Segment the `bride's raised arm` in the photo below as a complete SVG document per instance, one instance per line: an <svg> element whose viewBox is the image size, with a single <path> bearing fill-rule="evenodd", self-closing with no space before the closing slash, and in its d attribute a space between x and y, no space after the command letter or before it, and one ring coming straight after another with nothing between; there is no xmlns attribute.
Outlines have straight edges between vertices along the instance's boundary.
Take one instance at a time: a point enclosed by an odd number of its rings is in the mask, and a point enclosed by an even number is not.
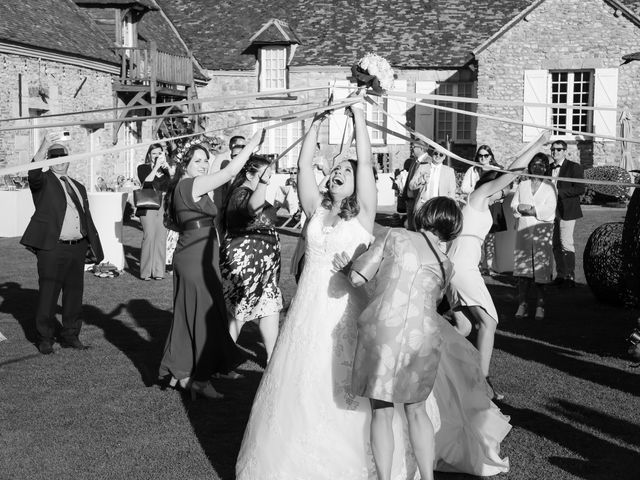
<svg viewBox="0 0 640 480"><path fill-rule="evenodd" d="M297 182L300 204L307 218L310 218L320 204L321 197L313 170L313 158L317 141L319 129L325 115L316 115L313 119L312 123L306 134L302 145L298 162Z"/></svg>
<svg viewBox="0 0 640 480"><path fill-rule="evenodd" d="M373 229L377 206L377 192L374 174L373 173L372 154L370 141L366 125L366 120L362 102L350 106L353 116L356 145L357 167L355 182L356 193L360 209L358 220L370 233Z"/></svg>

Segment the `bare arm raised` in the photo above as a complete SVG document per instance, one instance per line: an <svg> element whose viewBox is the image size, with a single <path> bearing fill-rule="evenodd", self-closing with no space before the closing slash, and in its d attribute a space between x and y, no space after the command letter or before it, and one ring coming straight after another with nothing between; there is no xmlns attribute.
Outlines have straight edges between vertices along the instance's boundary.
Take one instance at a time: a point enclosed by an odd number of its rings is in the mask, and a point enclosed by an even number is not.
<svg viewBox="0 0 640 480"><path fill-rule="evenodd" d="M373 173L372 154L370 141L366 125L365 115L362 103L355 104L350 107L353 115L356 144L357 168L355 188L358 202L360 206L360 211L357 218L367 231L372 232L377 206L377 192L374 174Z"/></svg>
<svg viewBox="0 0 640 480"><path fill-rule="evenodd" d="M252 137L240 153L227 164L224 168L219 171L196 177L193 186L193 195L194 199L198 198L228 182L240 171L253 152L262 142L265 130L260 128Z"/></svg>
<svg viewBox="0 0 640 480"><path fill-rule="evenodd" d="M507 187L516 177L519 173L519 170L525 169L533 157L550 138L550 131L545 131L534 140L525 146L521 151L516 154L515 158L506 169L514 171L499 176L493 180L481 185L469 194L468 202L475 210L482 210L486 208L491 197Z"/></svg>
<svg viewBox="0 0 640 480"><path fill-rule="evenodd" d="M308 219L318 207L322 199L319 190L313 171L313 157L320 127L325 115L320 114L315 116L303 142L298 161L298 170L297 174L298 194L301 206Z"/></svg>

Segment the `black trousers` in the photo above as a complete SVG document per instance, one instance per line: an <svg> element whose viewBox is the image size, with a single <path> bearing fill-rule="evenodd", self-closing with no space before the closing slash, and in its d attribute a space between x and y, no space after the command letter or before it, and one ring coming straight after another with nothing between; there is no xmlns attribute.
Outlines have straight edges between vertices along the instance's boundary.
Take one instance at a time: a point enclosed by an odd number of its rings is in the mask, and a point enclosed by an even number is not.
<svg viewBox="0 0 640 480"><path fill-rule="evenodd" d="M56 326L55 317L59 295L62 291L62 329L60 337L67 340L78 337L81 327L81 315L84 281L84 265L88 244L85 239L74 245L59 243L51 250L40 250L36 251L39 282L38 302L35 321L39 339L52 341L56 332Z"/></svg>

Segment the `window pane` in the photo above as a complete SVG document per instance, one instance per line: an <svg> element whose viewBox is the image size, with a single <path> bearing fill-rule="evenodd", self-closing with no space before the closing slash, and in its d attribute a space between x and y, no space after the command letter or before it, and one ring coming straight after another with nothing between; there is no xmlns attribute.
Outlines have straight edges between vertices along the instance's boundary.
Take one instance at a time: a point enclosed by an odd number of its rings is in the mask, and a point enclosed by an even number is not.
<svg viewBox="0 0 640 480"><path fill-rule="evenodd" d="M286 47L263 47L261 50L261 57L262 63L261 67L260 89L265 90L282 89L286 88Z"/></svg>
<svg viewBox="0 0 640 480"><path fill-rule="evenodd" d="M591 71L572 71L568 72L551 72L551 79L552 86L551 91L551 103L562 104L567 104L568 108L552 108L552 125L558 128L582 132L588 132L591 130L592 118L592 112L574 107L587 106L592 106L591 102L592 80L593 77ZM569 133L554 130L554 135L570 135Z"/></svg>

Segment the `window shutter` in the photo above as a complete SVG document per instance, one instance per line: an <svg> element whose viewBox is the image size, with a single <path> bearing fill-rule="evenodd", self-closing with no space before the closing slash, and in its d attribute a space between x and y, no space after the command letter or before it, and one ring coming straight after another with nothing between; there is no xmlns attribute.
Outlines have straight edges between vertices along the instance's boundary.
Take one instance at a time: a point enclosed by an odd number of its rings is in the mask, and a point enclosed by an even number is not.
<svg viewBox="0 0 640 480"><path fill-rule="evenodd" d="M343 133L348 120L343 107L332 111L329 120L329 144L341 144L343 139ZM345 88L335 88L333 102L338 103L344 100L349 95L349 90ZM336 87L348 87L351 83L347 80L338 80L334 83ZM348 141L348 131L345 139Z"/></svg>
<svg viewBox="0 0 640 480"><path fill-rule="evenodd" d="M387 118L386 123L388 129L403 135L407 136L409 135L406 129L399 124L405 125L407 121L406 117L407 105L405 100L401 98L388 98L387 110L389 114L394 120ZM407 92L407 80L395 80L393 90L399 92ZM402 139L390 134L386 134L386 144L406 144L405 140Z"/></svg>
<svg viewBox="0 0 640 480"><path fill-rule="evenodd" d="M415 105L415 130L420 133L431 139L434 139L435 117L435 110L430 107ZM434 94L437 88L437 83L434 81L416 81L416 94ZM434 101L417 98L418 101L432 104Z"/></svg>
<svg viewBox="0 0 640 480"><path fill-rule="evenodd" d="M548 80L549 76L547 70L524 70L524 96L523 101L526 103L549 103L548 90ZM525 106L523 109L523 122L533 123L541 125L548 125L547 118L547 107L529 107ZM541 129L525 125L523 125L523 141L528 142L535 139L543 130Z"/></svg>
<svg viewBox="0 0 640 480"><path fill-rule="evenodd" d="M618 68L595 69L594 107L617 107L618 91ZM617 131L617 112L612 110L610 111L595 110L593 117L594 133L615 136ZM599 141L613 141L608 139L595 139Z"/></svg>

